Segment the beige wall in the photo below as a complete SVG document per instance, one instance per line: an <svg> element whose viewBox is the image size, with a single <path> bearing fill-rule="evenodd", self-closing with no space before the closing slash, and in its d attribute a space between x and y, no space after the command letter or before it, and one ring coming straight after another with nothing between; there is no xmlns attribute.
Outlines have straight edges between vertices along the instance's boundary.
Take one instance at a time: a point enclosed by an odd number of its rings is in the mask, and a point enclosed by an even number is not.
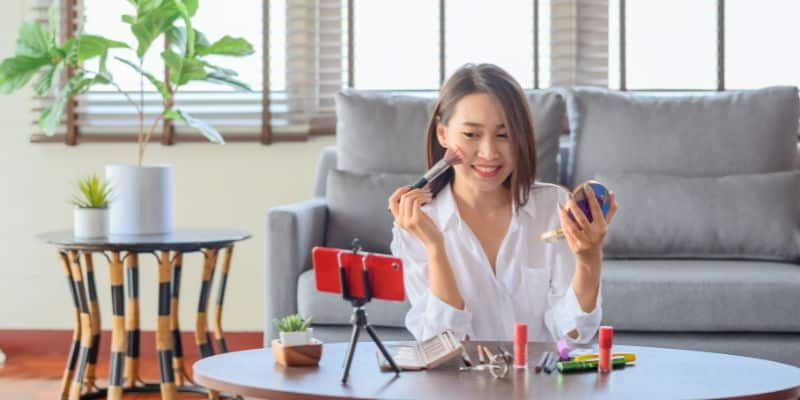
<svg viewBox="0 0 800 400"><path fill-rule="evenodd" d="M0 204L0 328L67 329L73 326L72 306L67 286L54 249L33 240L37 232L69 228L72 222L71 206L67 204L71 189L70 182L91 171L102 174L105 163L136 162L136 144L84 144L74 147L57 144L32 144L27 141L33 119L27 92L9 96L0 96L0 176L2 184L2 200ZM209 144L181 144L171 147L152 145L147 149L146 162L171 163L175 168L175 212L177 227L227 227L247 230L253 234L253 238L237 246L227 290L224 326L227 330L255 331L263 328L264 226L266 209L309 197L318 154L323 147L334 143L334 138L318 138L305 143L283 143L264 147L253 143L218 146ZM182 292L181 321L183 329L192 329L199 287L201 256L193 254L185 256ZM154 257L142 256L140 289L142 329L154 330L157 287ZM19 25L27 13L25 0L3 1L0 17L0 59L12 54ZM110 317L108 273L104 259L96 258L97 277L104 328L108 329Z"/></svg>

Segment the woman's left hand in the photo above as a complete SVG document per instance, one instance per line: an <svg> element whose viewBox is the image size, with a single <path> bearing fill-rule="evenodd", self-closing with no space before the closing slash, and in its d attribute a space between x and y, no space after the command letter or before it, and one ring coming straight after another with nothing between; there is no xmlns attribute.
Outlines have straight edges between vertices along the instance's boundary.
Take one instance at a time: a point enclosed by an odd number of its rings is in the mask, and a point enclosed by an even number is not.
<svg viewBox="0 0 800 400"><path fill-rule="evenodd" d="M599 267L603 257L602 248L602 243L607 232L608 226L618 209L613 192L610 192L610 204L608 213L604 218L594 193L590 185L586 185L585 189L593 221L589 221L574 199L570 198L565 206L560 209L560 215L561 226L569 246L576 258L578 264L595 268ZM568 216L570 212L574 216L574 220Z"/></svg>

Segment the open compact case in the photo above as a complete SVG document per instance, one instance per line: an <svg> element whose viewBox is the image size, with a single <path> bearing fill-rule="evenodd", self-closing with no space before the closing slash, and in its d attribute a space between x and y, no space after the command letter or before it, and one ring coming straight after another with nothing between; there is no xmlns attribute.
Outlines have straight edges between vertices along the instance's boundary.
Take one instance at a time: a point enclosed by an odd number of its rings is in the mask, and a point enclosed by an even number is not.
<svg viewBox="0 0 800 400"><path fill-rule="evenodd" d="M584 190L586 186L591 186L604 217L607 215L610 207L610 194L608 189L601 183L593 180L590 180L577 185L571 193L575 201L586 216L590 222L594 220L591 211L587 194ZM548 243L553 243L564 238L563 230L560 227L546 232L540 235L539 239ZM574 219L570 211L570 217Z"/></svg>

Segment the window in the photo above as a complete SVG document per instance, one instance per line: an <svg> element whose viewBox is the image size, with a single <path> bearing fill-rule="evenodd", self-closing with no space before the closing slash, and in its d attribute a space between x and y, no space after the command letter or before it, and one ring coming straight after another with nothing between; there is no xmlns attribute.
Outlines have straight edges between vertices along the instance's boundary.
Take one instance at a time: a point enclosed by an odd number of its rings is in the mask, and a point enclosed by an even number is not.
<svg viewBox="0 0 800 400"><path fill-rule="evenodd" d="M445 55L445 75L448 76L465 63L491 62L505 69L524 87L529 88L533 87L534 64L533 33L533 2L529 0L510 0L502 2L502 8L497 3L480 0L459 0L446 2L445 25L446 38Z"/></svg>
<svg viewBox="0 0 800 400"><path fill-rule="evenodd" d="M615 0L609 2L609 57L610 63L609 87L615 88L646 90L716 89L717 85L717 0L675 0L667 2L656 0L639 0L625 1ZM620 9L624 4L625 42L620 44ZM619 57L623 45L625 54L624 70L620 70ZM624 73L625 87L621 87L622 83L620 73Z"/></svg>
<svg viewBox="0 0 800 400"><path fill-rule="evenodd" d="M380 90L434 90L439 87L439 3L431 0L355 0L354 5L354 83L355 89Z"/></svg>
<svg viewBox="0 0 800 400"><path fill-rule="evenodd" d="M765 0L757 2L737 1L725 2L725 87L732 89L749 89L775 85L800 85L800 54L795 50L797 37L800 37L800 27L797 23L797 19L800 14L800 2L793 0Z"/></svg>

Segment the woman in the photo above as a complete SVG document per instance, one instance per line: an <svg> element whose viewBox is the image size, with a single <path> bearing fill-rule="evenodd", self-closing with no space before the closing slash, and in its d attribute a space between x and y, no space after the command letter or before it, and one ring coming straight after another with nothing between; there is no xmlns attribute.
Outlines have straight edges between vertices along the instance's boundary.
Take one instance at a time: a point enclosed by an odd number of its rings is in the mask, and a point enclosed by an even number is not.
<svg viewBox="0 0 800 400"><path fill-rule="evenodd" d="M417 340L425 340L449 328L462 338L466 335L475 340L511 340L515 321L528 323L529 341L553 341L564 338L569 342L586 343L592 340L601 322L600 284L603 240L609 222L618 208L612 195L608 216L590 222L565 190L559 186L534 183L536 150L530 110L524 94L518 83L504 70L491 64L468 65L456 71L443 87L427 130L427 161L429 166L439 160L448 148L461 149L464 159L424 189L399 188L389 198L389 207L394 217L392 253L404 260L406 289L411 305L404 323ZM561 226L567 240L548 245L538 239L539 234ZM590 196L593 215L601 215L594 196ZM571 210L574 220L567 215Z"/></svg>

